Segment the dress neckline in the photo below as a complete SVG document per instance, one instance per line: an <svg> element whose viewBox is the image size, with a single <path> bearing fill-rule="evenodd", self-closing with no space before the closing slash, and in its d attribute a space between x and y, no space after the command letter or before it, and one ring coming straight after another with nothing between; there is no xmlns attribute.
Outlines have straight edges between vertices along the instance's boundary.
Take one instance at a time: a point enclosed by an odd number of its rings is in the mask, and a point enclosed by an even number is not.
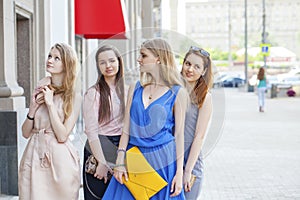
<svg viewBox="0 0 300 200"><path fill-rule="evenodd" d="M151 102L150 104L149 102L149 104L146 108L143 100L143 97L144 87L142 87L142 91L140 96L142 104L144 110L146 110L151 106L157 101L159 100L171 91L172 88L170 88L164 93L159 97Z"/></svg>

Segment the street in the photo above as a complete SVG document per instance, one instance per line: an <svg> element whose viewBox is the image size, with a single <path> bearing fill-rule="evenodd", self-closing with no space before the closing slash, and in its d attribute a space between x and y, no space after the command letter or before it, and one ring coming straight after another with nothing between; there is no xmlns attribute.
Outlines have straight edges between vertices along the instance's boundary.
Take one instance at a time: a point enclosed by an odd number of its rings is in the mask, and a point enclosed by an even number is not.
<svg viewBox="0 0 300 200"><path fill-rule="evenodd" d="M300 113L300 98L285 97L270 99L266 98L266 110L263 114L258 112L257 97L255 93L249 93L235 89L229 88L225 90L226 101L225 114L225 120L222 134L216 146L205 159L205 176L201 198L201 200L251 200L291 200L300 199L300 125L299 121Z"/></svg>

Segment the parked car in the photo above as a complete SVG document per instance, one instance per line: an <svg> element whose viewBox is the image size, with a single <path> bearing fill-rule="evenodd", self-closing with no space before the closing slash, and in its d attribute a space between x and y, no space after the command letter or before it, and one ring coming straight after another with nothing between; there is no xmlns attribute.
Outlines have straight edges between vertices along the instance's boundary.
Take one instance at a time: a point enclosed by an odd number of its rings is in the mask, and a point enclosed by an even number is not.
<svg viewBox="0 0 300 200"><path fill-rule="evenodd" d="M214 76L214 81L213 86L214 88L225 87L238 87L245 84L244 74L242 72L238 71L233 71L235 72L221 72L215 75ZM232 82L233 82L232 86L229 86L231 81Z"/></svg>
<svg viewBox="0 0 300 200"><path fill-rule="evenodd" d="M299 69L296 68L291 70L287 73L279 74L277 76L279 84L280 83L284 83L298 81L300 77L300 69Z"/></svg>
<svg viewBox="0 0 300 200"><path fill-rule="evenodd" d="M214 78L213 87L216 88L223 87L223 80L227 79L228 77L228 75L226 74L222 74Z"/></svg>
<svg viewBox="0 0 300 200"><path fill-rule="evenodd" d="M223 87L239 87L245 84L245 80L242 78L234 76L228 75L224 75L226 76L223 76L219 78L214 81L213 86L214 88Z"/></svg>
<svg viewBox="0 0 300 200"><path fill-rule="evenodd" d="M297 75L293 76L286 77L282 79L282 83L286 84L295 85L300 85L300 76L295 76Z"/></svg>
<svg viewBox="0 0 300 200"><path fill-rule="evenodd" d="M237 77L228 77L227 79L223 80L222 84L224 88L225 87L239 87L245 84L245 80L241 78Z"/></svg>

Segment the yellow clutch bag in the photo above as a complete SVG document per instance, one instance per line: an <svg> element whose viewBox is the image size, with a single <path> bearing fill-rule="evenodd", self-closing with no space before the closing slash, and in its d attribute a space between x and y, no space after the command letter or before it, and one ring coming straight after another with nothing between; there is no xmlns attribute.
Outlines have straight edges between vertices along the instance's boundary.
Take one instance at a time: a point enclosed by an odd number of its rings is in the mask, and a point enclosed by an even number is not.
<svg viewBox="0 0 300 200"><path fill-rule="evenodd" d="M167 183L152 167L147 161L141 152L137 147L133 147L126 152L126 160L128 175L128 181L126 181L123 176L123 181L126 186L136 200L148 200L154 195L167 185Z"/></svg>
<svg viewBox="0 0 300 200"><path fill-rule="evenodd" d="M196 177L195 175L191 174L190 187L191 189L193 185L195 183Z"/></svg>

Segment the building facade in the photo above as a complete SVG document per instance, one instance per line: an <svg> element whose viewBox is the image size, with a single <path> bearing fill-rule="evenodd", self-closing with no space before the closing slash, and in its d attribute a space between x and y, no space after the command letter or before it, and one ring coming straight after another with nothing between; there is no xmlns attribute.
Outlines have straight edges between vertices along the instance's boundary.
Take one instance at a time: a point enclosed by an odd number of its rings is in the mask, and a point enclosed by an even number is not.
<svg viewBox="0 0 300 200"><path fill-rule="evenodd" d="M145 39L154 37L160 34L160 12L161 0L147 1L140 0L134 1L128 0L124 0L129 26L129 37L126 39L108 39L102 40L101 38L87 39L81 36L75 34L74 5L76 0L0 0L0 131L0 168L2 169L0 173L0 194L18 195L18 190L17 185L19 160L22 154L27 141L22 138L21 127L27 113L31 95L34 87L40 79L47 75L45 71L45 61L50 48L55 42L62 42L70 44L77 52L81 66L80 71L80 83L78 86L83 94L88 87L95 83L97 76L94 62L91 63L94 58L94 54L99 45L106 43L114 45L121 51L124 58L128 82L130 82L139 77L137 67L138 45ZM103 5L102 9L106 9Z"/></svg>
<svg viewBox="0 0 300 200"><path fill-rule="evenodd" d="M255 0L247 1L247 8L245 5L245 1L235 0L218 1L214 0L210 1L198 0L186 0L186 34L195 40L204 47L215 48L225 51L233 50L234 51L244 47L245 33L245 7L247 11L248 46L254 47L258 47L262 41L263 23L263 1L265 1L265 28L267 35L266 41L270 43L273 46L282 46L292 51L297 54L298 60L300 57L300 11L300 0Z"/></svg>

